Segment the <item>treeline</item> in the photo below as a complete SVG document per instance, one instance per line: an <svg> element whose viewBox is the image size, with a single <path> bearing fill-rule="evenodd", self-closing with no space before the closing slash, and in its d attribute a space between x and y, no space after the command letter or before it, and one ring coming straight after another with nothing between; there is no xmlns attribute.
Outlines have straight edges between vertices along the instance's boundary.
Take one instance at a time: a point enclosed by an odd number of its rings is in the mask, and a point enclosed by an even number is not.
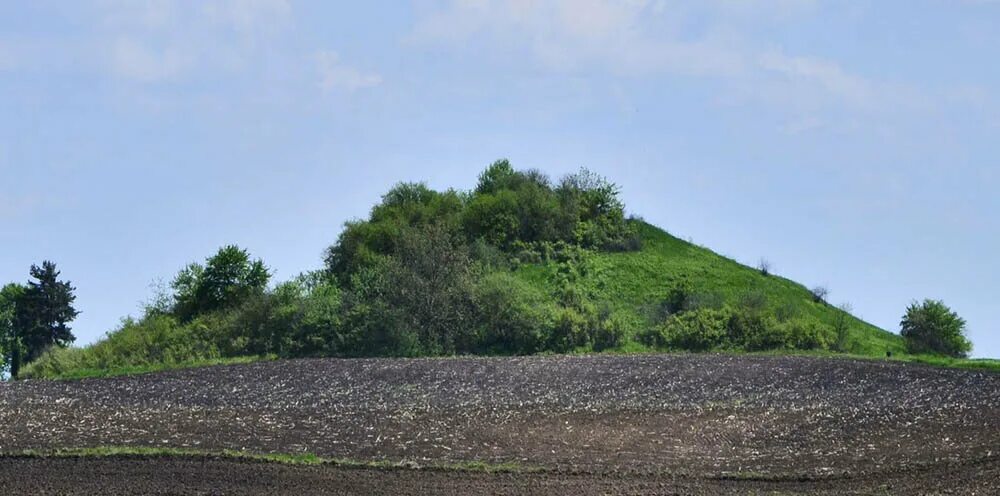
<svg viewBox="0 0 1000 496"><path fill-rule="evenodd" d="M100 342L84 348L64 348L72 336L32 345L22 376L52 376L75 370L103 370L162 364L179 364L243 356L313 357L406 356L594 351L638 346L647 349L706 351L711 350L827 349L849 351L851 318L845 311L833 323L769 302L765 293L749 288L734 302L713 294L701 294L680 283L643 308L626 308L596 294L586 282L596 253L641 251L643 247L642 222L627 217L616 185L585 170L554 182L538 171L516 171L504 160L487 167L473 191L434 191L419 183L402 183L391 189L366 219L347 223L337 242L326 251L324 268L272 286L267 265L238 246L226 246L204 261L181 269L168 289L157 295L138 318L129 318ZM959 356L968 352L960 343L957 348L933 350ZM524 272L527 267L544 267L544 274ZM545 277L544 285L532 277Z"/></svg>

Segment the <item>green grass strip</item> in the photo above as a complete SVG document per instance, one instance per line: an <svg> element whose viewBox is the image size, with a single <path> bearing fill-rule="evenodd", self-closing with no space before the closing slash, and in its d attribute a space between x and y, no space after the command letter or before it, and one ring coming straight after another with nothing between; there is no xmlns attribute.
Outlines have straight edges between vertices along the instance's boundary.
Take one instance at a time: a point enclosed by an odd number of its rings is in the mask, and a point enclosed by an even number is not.
<svg viewBox="0 0 1000 496"><path fill-rule="evenodd" d="M202 360L192 360L181 362L148 364L132 366L116 367L104 369L90 368L75 369L57 374L34 377L28 377L32 379L53 380L75 380L95 378L104 378L139 375L150 373L225 365L247 364L265 361L277 360L277 356L270 355L266 356L247 356Z"/></svg>
<svg viewBox="0 0 1000 496"><path fill-rule="evenodd" d="M185 448L110 446L85 448L64 448L45 450L34 449L0 454L7 457L48 458L89 458L112 457L164 457L215 458L257 461L293 465L304 465L308 466L327 465L350 468L407 469L493 473L530 473L545 471L541 467L525 466L515 462L495 463L479 461L437 463L422 465L407 461L363 461L344 458L328 458L309 453L290 454L286 453L255 453L233 450L214 451Z"/></svg>
<svg viewBox="0 0 1000 496"><path fill-rule="evenodd" d="M1000 371L1000 359L964 359L925 355L915 355L897 354L890 358L856 354L849 354L826 351L777 350L760 352L746 352L721 350L708 353L736 356L746 355L753 356L805 356L825 358L914 363L944 368L952 368L974 370ZM137 375L158 372L223 365L246 364L264 361L278 360L276 356L248 356L230 358L174 363L154 364L106 369L78 369L53 376L38 377L43 380L74 380L94 378L105 378ZM605 354L626 356L631 355L655 355L690 354L686 352L664 352L641 347L623 347L598 353L591 352L579 353L581 355L598 355ZM554 355L545 352L543 355Z"/></svg>

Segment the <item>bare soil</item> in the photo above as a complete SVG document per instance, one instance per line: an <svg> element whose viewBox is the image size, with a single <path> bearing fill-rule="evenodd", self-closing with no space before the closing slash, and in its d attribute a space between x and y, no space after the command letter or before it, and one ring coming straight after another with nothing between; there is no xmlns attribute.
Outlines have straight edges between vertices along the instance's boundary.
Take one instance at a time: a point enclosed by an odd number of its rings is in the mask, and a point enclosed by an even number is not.
<svg viewBox="0 0 1000 496"><path fill-rule="evenodd" d="M59 495L216 495L387 495L559 495L573 496L606 495L721 495L790 494L830 495L871 494L998 494L1000 471L997 464L938 465L929 469L904 472L889 472L877 477L839 477L814 480L768 480L701 478L683 476L573 473L489 473L428 470L342 468L334 466L297 466L207 457L112 457L108 458L0 458L0 482L6 494Z"/></svg>
<svg viewBox="0 0 1000 496"><path fill-rule="evenodd" d="M0 385L0 451L122 445L286 453L305 452L361 460L406 461L416 467L473 460L545 468L543 473L491 474L458 472L297 467L218 459L0 459L0 486L31 493L116 494L132 486L155 494L255 494L329 492L349 494L461 493L617 494L840 493L917 494L951 490L953 494L1000 494L1000 374L886 362L802 357L702 355L601 356L511 358L299 360L185 370L131 377L59 382L34 380ZM51 486L23 486L25 480Z"/></svg>

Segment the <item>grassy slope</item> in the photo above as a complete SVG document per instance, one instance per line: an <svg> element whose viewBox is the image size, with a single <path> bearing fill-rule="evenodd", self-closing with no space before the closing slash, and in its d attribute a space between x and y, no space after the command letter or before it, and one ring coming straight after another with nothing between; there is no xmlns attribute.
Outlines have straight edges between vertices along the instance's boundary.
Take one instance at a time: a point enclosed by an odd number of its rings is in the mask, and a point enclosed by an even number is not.
<svg viewBox="0 0 1000 496"><path fill-rule="evenodd" d="M772 307L792 306L800 314L812 316L831 326L841 311L832 306L815 303L809 290L796 282L775 275L764 276L757 270L675 237L654 226L643 223L641 227L644 243L642 251L619 253L590 253L586 262L587 271L577 283L582 285L596 302L614 309L634 313L637 319L645 319L640 309L661 302L672 287L684 280L695 293L718 293L729 302L735 302L740 295L751 289L765 292ZM886 331L851 316L852 354L873 357L884 357L886 351L892 351L897 359L939 366L1000 370L1000 362L991 360L954 360L937 357L907 357L901 336ZM32 377L72 379L138 374L163 370L229 363L247 363L263 357L237 357L224 359L97 370L68 363L62 368L69 371L57 374L39 373ZM558 293L556 264L524 265L515 274L553 296ZM625 352L650 350L633 342L611 351ZM73 359L75 348L60 351L67 361ZM647 320L642 327L655 325Z"/></svg>
<svg viewBox="0 0 1000 496"><path fill-rule="evenodd" d="M631 311L663 300L669 289L685 280L696 293L718 293L728 302L733 302L746 291L756 289L766 294L771 307L792 306L801 314L815 317L831 326L840 310L830 305L815 303L809 290L796 282L775 275L764 276L758 271L708 250L677 238L654 226L642 223L644 246L641 252L592 254L587 262L588 270L582 281L596 301L608 305L612 308ZM902 338L852 316L853 351L858 354L883 357L888 350L898 354L905 352ZM551 265L523 266L518 272L519 276L544 287L551 293L555 292L555 268Z"/></svg>

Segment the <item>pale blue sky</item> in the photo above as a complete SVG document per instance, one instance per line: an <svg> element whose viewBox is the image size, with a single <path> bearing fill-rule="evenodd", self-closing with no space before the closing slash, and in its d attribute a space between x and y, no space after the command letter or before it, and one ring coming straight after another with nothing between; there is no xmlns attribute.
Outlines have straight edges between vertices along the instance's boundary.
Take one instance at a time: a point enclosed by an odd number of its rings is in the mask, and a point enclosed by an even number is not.
<svg viewBox="0 0 1000 496"><path fill-rule="evenodd" d="M2 2L0 14L0 281L26 280L28 265L52 258L79 289L77 332L81 344L96 340L150 295L149 284L229 243L238 243L264 259L281 279L321 266L321 254L347 219L361 216L397 180L427 180L432 187L470 187L483 166L505 156L520 168L541 168L555 177L584 165L620 183L629 210L678 235L750 264L766 256L779 273L809 285L826 284L835 303L850 302L862 317L893 331L911 299L942 298L968 320L975 355L1000 357L1000 194L1000 2L985 0L826 1L816 0L622 0L343 2L132 0Z"/></svg>

